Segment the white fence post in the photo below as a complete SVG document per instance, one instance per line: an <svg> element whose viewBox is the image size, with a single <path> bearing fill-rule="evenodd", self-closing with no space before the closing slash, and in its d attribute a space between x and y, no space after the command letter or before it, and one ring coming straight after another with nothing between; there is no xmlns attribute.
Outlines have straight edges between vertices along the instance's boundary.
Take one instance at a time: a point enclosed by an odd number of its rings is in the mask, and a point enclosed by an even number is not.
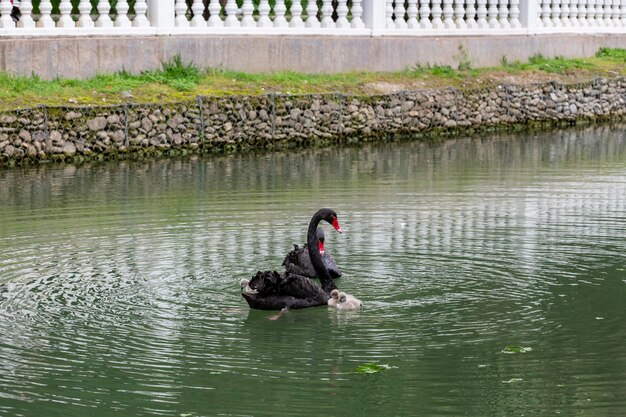
<svg viewBox="0 0 626 417"><path fill-rule="evenodd" d="M175 1L151 0L147 0L148 10L148 17L151 26L155 26L161 28L171 28L175 27Z"/></svg>
<svg viewBox="0 0 626 417"><path fill-rule="evenodd" d="M386 2L383 0L363 0L362 4L363 12L363 20L365 24L365 27L370 29L372 36L380 36L382 31L385 29L386 25L385 19L386 15Z"/></svg>
<svg viewBox="0 0 626 417"><path fill-rule="evenodd" d="M520 10L519 19L522 27L527 29L530 33L539 26L537 20L538 20L539 4L538 4L540 0L521 0L519 4L519 12Z"/></svg>

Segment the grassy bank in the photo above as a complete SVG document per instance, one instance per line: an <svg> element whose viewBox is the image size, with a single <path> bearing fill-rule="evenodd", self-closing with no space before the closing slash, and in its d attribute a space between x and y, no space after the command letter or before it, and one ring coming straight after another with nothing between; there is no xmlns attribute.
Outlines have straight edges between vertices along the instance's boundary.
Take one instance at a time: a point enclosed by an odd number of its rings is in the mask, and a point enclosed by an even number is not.
<svg viewBox="0 0 626 417"><path fill-rule="evenodd" d="M183 62L179 57L163 64L161 70L132 75L125 72L101 75L88 80L58 79L51 81L43 80L36 76L28 77L18 77L5 73L0 73L0 110L30 107L42 104L56 106L116 104L126 102L148 103L153 102L172 102L184 100L200 95L214 96L244 94L260 94L271 93L294 94L324 92L339 92L353 94L383 94L401 90L454 87L459 88L475 88L497 84L521 84L552 81L567 83L581 82L599 77L612 78L626 75L626 49L601 48L592 58L576 59L533 57L527 62L509 62L503 57L500 66L489 68L472 68L469 62L460 62L456 68L445 66L422 67L416 66L400 72L388 73L361 72L337 74L306 74L290 72L255 74L213 69L204 70Z"/></svg>

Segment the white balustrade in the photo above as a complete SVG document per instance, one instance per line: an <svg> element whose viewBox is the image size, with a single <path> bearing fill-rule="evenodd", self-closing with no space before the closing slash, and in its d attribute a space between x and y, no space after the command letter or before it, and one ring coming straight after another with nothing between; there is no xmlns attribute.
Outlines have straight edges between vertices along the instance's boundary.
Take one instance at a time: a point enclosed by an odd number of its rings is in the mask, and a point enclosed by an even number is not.
<svg viewBox="0 0 626 417"><path fill-rule="evenodd" d="M505 29L510 28L509 15L509 0L499 0L498 17L499 27L503 28Z"/></svg>
<svg viewBox="0 0 626 417"><path fill-rule="evenodd" d="M352 3L352 10L351 8L352 16L351 27L357 29L361 29L365 27L365 25L362 19L363 13L362 0L353 0Z"/></svg>
<svg viewBox="0 0 626 417"><path fill-rule="evenodd" d="M274 8L275 15L274 22L274 27L288 27L289 25L286 19L285 14L287 10L285 3L285 0L276 0Z"/></svg>
<svg viewBox="0 0 626 417"><path fill-rule="evenodd" d="M596 11L595 17L596 25L599 26L603 26L604 24L604 15L603 4L603 0L596 0L596 7L595 11Z"/></svg>
<svg viewBox="0 0 626 417"><path fill-rule="evenodd" d="M465 23L468 29L474 29L478 27L478 24L476 20L476 8L474 0L465 0L466 7L465 10Z"/></svg>
<svg viewBox="0 0 626 417"><path fill-rule="evenodd" d="M395 28L400 29L405 29L409 27L404 17L405 13L404 3L401 1L396 1L394 10L393 8ZM388 2L389 6L392 5Z"/></svg>
<svg viewBox="0 0 626 417"><path fill-rule="evenodd" d="M431 11L432 15L432 27L435 29L444 29L444 24L442 18L443 13L442 4L442 0L432 0L432 7Z"/></svg>
<svg viewBox="0 0 626 417"><path fill-rule="evenodd" d="M541 21L543 25L543 26L548 27L552 26L552 20L550 20L550 13L551 15L552 11L550 8L550 0L543 0L541 3Z"/></svg>
<svg viewBox="0 0 626 417"><path fill-rule="evenodd" d="M113 26L113 23L109 15L110 9L110 2L107 0L99 0L97 8L99 15L98 19L96 21L96 27L103 27L108 28Z"/></svg>
<svg viewBox="0 0 626 417"><path fill-rule="evenodd" d="M11 17L12 4L10 0L0 0L0 34L52 35L58 27L63 35L103 33L108 34L166 34L202 33L204 27L208 33L243 34L265 33L274 35L287 34L302 34L363 35L369 33L375 36L397 34L413 36L428 35L513 34L534 33L626 33L626 0L350 0L310 0L303 4L301 0L209 0L205 6L205 0L118 0L111 11L111 0L81 1L59 0L58 8L52 9L52 1L38 1L39 15L33 15L33 0L24 0L15 3L20 7L22 15L16 24ZM129 13L130 6L134 3L134 15Z"/></svg>
<svg viewBox="0 0 626 417"><path fill-rule="evenodd" d="M15 22L13 20L10 15L13 6L9 0L0 0L0 28L12 28L16 26Z"/></svg>
<svg viewBox="0 0 626 417"><path fill-rule="evenodd" d="M148 9L147 4L145 0L136 0L134 7L135 13L135 17L132 22L134 27L139 27L141 28L150 26L150 23L146 15Z"/></svg>
<svg viewBox="0 0 626 417"><path fill-rule="evenodd" d="M185 0L176 0L175 7L175 13L176 15L175 20L176 26L181 27L189 27L190 25L186 15L187 11L187 5Z"/></svg>
<svg viewBox="0 0 626 417"><path fill-rule="evenodd" d="M22 0L20 4L20 10L22 15L17 24L17 27L24 28L28 29L36 27L36 23L32 17L32 0Z"/></svg>
<svg viewBox="0 0 626 417"><path fill-rule="evenodd" d="M221 7L219 0L211 0L208 6L208 10L210 15L208 21L208 26L213 27L219 27L223 26L223 22L220 17Z"/></svg>
<svg viewBox="0 0 626 417"><path fill-rule="evenodd" d="M203 0L193 0L192 6L191 8L193 16L190 23L191 27L206 27L207 23L203 15L205 8ZM242 23L246 21L246 10L249 10L250 20L253 10L251 2L253 0L246 0L242 8L244 11L244 18L242 19ZM247 2L249 6L249 9L245 7Z"/></svg>
<svg viewBox="0 0 626 417"><path fill-rule="evenodd" d="M290 27L297 28L301 28L305 27L304 21L302 17L303 8L300 0L293 0L290 10L291 14L291 18L289 22Z"/></svg>
<svg viewBox="0 0 626 417"><path fill-rule="evenodd" d="M486 19L488 11L487 10L486 3L487 5L487 0L477 0L478 7L477 10L477 25L480 29L489 27L489 25Z"/></svg>
<svg viewBox="0 0 626 417"><path fill-rule="evenodd" d="M519 19L520 13L519 4L519 0L511 0L510 3L510 8L509 12L510 16L510 27L516 29L520 28L521 27L521 23Z"/></svg>
<svg viewBox="0 0 626 417"><path fill-rule="evenodd" d="M496 28L499 26L498 17L498 0L488 0L488 16L487 20L488 22L489 28Z"/></svg>
<svg viewBox="0 0 626 417"><path fill-rule="evenodd" d="M52 5L50 1L41 1L39 6L40 12L40 17L37 23L37 27L44 28L51 28L55 26L54 21L51 16L52 9ZM2 0L2 1L4 5L4 0Z"/></svg>
<svg viewBox="0 0 626 417"><path fill-rule="evenodd" d="M578 27L580 26L580 22L578 18L579 9L578 8L578 0L570 0L570 13L569 17L570 25L574 27Z"/></svg>
<svg viewBox="0 0 626 417"><path fill-rule="evenodd" d="M132 23L128 17L129 4L127 0L118 0L116 4L116 13L117 15L114 24L117 27L126 27L124 28L132 27Z"/></svg>
<svg viewBox="0 0 626 417"><path fill-rule="evenodd" d="M395 25L393 19L393 11L394 13L393 4L393 0L386 0L385 3L385 27L388 29L393 29Z"/></svg>
<svg viewBox="0 0 626 417"><path fill-rule="evenodd" d="M332 0L323 0L322 4L322 10L321 8L322 14L321 27L326 28L334 28L335 24L332 18L333 9L332 4Z"/></svg>
<svg viewBox="0 0 626 417"><path fill-rule="evenodd" d="M306 9L307 17L306 23L306 27L311 28L318 28L320 27L320 23L318 19L317 18L317 5L315 1L308 1Z"/></svg>
<svg viewBox="0 0 626 417"><path fill-rule="evenodd" d="M454 2L455 6L454 11L454 22L456 27L462 29L467 28L468 26L465 19L466 14L464 5L466 0L455 0Z"/></svg>
<svg viewBox="0 0 626 417"><path fill-rule="evenodd" d="M63 28L75 27L75 23L71 16L72 6L70 0L62 0L59 5L60 16L57 22L57 27L65 27Z"/></svg>
<svg viewBox="0 0 626 417"><path fill-rule="evenodd" d="M454 11L452 6L453 2L453 0L443 0L443 22L444 26L446 29L450 29L455 27L455 24L453 18Z"/></svg>
<svg viewBox="0 0 626 417"><path fill-rule="evenodd" d="M274 26L269 16L271 9L268 0L260 0L258 11L259 11L259 18L257 24L260 27L269 27Z"/></svg>
<svg viewBox="0 0 626 417"><path fill-rule="evenodd" d="M408 0L408 5L406 13L407 13L407 27L410 29L414 29L419 28L419 24L417 18L418 15L417 0Z"/></svg>
<svg viewBox="0 0 626 417"><path fill-rule="evenodd" d="M236 15L238 11L236 0L227 0L226 4L224 9L226 14L226 18L224 22L225 26L230 27L236 27L240 26L240 22ZM282 0L282 1L284 6L284 0ZM286 20L285 23L286 25Z"/></svg>
<svg viewBox="0 0 626 417"><path fill-rule="evenodd" d="M350 28L350 23L347 18L347 16L349 11L347 3L347 0L338 0L337 9L336 8L337 15L337 19L336 24L337 28Z"/></svg>
<svg viewBox="0 0 626 417"><path fill-rule="evenodd" d="M420 28L424 29L428 29L432 28L432 24L430 20L430 12L431 14L430 3L427 1L423 1L423 0L419 2L418 16L419 14L419 24Z"/></svg>

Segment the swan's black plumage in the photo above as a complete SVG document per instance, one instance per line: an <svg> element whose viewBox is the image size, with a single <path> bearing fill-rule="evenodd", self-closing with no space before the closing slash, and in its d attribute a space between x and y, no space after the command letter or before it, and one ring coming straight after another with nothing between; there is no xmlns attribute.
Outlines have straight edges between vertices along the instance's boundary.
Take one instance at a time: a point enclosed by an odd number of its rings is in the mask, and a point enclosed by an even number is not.
<svg viewBox="0 0 626 417"><path fill-rule="evenodd" d="M287 272L308 277L313 279L316 278L316 273L311 262L308 250L308 244L305 244L302 248L297 245L294 245L294 249L287 254L282 264L285 268ZM322 256L323 263L332 279L335 279L341 277L342 273L340 269L337 265L333 257L326 250ZM325 238L324 232L322 228L318 228L316 234L318 242L323 245Z"/></svg>
<svg viewBox="0 0 626 417"><path fill-rule="evenodd" d="M316 232L318 224L323 220L333 225L335 229L341 232L336 213L330 209L322 209L315 213L310 222L307 233L307 247L311 263L315 272L321 283L321 288L313 281L305 276L294 274L289 272L279 273L275 271L259 271L250 281L248 285L253 290L257 293L241 293L251 308L265 310L295 309L326 305L330 297L330 292L336 287L324 264L318 249Z"/></svg>

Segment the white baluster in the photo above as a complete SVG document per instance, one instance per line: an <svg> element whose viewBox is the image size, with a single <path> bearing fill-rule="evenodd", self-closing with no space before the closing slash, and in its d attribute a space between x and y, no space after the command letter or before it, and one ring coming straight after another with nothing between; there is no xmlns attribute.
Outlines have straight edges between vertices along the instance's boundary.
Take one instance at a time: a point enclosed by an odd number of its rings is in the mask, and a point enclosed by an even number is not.
<svg viewBox="0 0 626 417"><path fill-rule="evenodd" d="M454 20L453 21L454 10L452 6L453 2L453 0L443 0L443 22L444 26L446 29L450 29L455 27Z"/></svg>
<svg viewBox="0 0 626 417"><path fill-rule="evenodd" d="M509 28L510 26L508 14L509 14L508 5L508 0L499 0L498 19L499 23L499 27L504 28Z"/></svg>
<svg viewBox="0 0 626 417"><path fill-rule="evenodd" d="M562 25L566 27L571 26L570 17L569 19L570 11L570 0L561 0L561 8L560 19L562 23Z"/></svg>
<svg viewBox="0 0 626 417"><path fill-rule="evenodd" d="M612 0L612 18L613 26L617 27L621 26L620 17L620 0Z"/></svg>
<svg viewBox="0 0 626 417"><path fill-rule="evenodd" d="M620 17L621 25L622 27L626 27L626 0L622 0L620 1L621 7Z"/></svg>
<svg viewBox="0 0 626 417"><path fill-rule="evenodd" d="M220 17L221 5L218 0L210 0L208 7L209 13L210 15L208 21L208 26L213 27L221 27L225 24Z"/></svg>
<svg viewBox="0 0 626 417"><path fill-rule="evenodd" d="M419 14L420 18L419 22L421 28L428 29L432 28L432 22L430 21L430 17L431 11L429 5L429 1L421 1L419 9Z"/></svg>
<svg viewBox="0 0 626 417"><path fill-rule="evenodd" d="M237 17L237 13L238 9L237 5L236 0L227 0L225 7L226 17L225 22L225 26L230 27L239 27L240 25L239 19ZM276 2L282 1L284 7L284 0L279 0ZM285 20L285 26L288 24ZM284 16L284 11L283 14Z"/></svg>
<svg viewBox="0 0 626 417"><path fill-rule="evenodd" d="M10 0L0 0L0 28L15 28L16 24L10 16L12 8L13 7Z"/></svg>
<svg viewBox="0 0 626 417"><path fill-rule="evenodd" d="M604 22L603 18L604 14L603 5L603 0L596 0L595 5L596 3L595 12L595 21L597 26L604 26Z"/></svg>
<svg viewBox="0 0 626 417"><path fill-rule="evenodd" d="M333 9L332 4L332 0L323 0L322 5L322 10L321 8L322 14L321 27L327 28L331 28L335 27L335 23L332 18Z"/></svg>
<svg viewBox="0 0 626 417"><path fill-rule="evenodd" d="M99 16L95 23L96 27L103 27L107 28L109 27L113 27L113 22L109 16L110 8L110 2L107 0L99 0L97 7L98 12Z"/></svg>
<svg viewBox="0 0 626 417"><path fill-rule="evenodd" d="M552 0L543 0L542 5L541 16L541 20L543 24L544 27L549 27L553 26L552 22L550 18L551 13L550 2Z"/></svg>
<svg viewBox="0 0 626 417"><path fill-rule="evenodd" d="M521 23L519 19L520 13L519 4L519 0L510 0L510 8L509 12L510 16L510 27L513 28L519 28L521 27Z"/></svg>
<svg viewBox="0 0 626 417"><path fill-rule="evenodd" d="M414 29L419 27L419 24L417 19L418 11L417 4L417 0L408 0L408 4L407 11L406 11L408 19L407 20L407 27L410 29Z"/></svg>
<svg viewBox="0 0 626 417"><path fill-rule="evenodd" d="M302 17L303 8L302 7L301 0L293 0L290 10L291 13L290 26L300 28L305 26Z"/></svg>
<svg viewBox="0 0 626 417"><path fill-rule="evenodd" d="M552 6L551 19L554 27L561 27L564 25L563 24L560 18L561 12L561 0L552 0Z"/></svg>
<svg viewBox="0 0 626 417"><path fill-rule="evenodd" d="M385 26L387 29L391 29L395 27L395 23L393 20L393 0L386 0L385 3Z"/></svg>
<svg viewBox="0 0 626 417"><path fill-rule="evenodd" d="M488 17L487 19L489 24L489 28L496 28L500 25L497 18L498 14L498 10L497 6L498 4L498 0L488 0Z"/></svg>
<svg viewBox="0 0 626 417"><path fill-rule="evenodd" d="M113 26L120 27L131 27L132 23L128 17L129 4L127 0L118 0L116 4L116 18Z"/></svg>
<svg viewBox="0 0 626 417"><path fill-rule="evenodd" d="M133 20L133 27L149 27L150 23L146 15L147 11L147 4L145 0L136 0L134 7L135 13L135 17Z"/></svg>
<svg viewBox="0 0 626 417"><path fill-rule="evenodd" d="M46 28L51 28L56 25L51 17L52 5L50 1L44 1L46 0L40 2L39 11L40 9L40 17L37 23L37 27Z"/></svg>
<svg viewBox="0 0 626 417"><path fill-rule="evenodd" d="M466 28L467 24L465 18L465 0L454 0L455 10L454 9L455 22L455 26L458 28Z"/></svg>
<svg viewBox="0 0 626 417"><path fill-rule="evenodd" d="M261 0L258 7L259 17L257 24L260 27L272 27L273 24L269 16L271 9L268 0Z"/></svg>
<svg viewBox="0 0 626 417"><path fill-rule="evenodd" d="M285 13L287 13L287 6L285 6L285 0L276 0L276 3L274 5L274 26L282 28L289 27L289 23L285 17Z"/></svg>
<svg viewBox="0 0 626 417"><path fill-rule="evenodd" d="M489 27L486 17L488 12L486 7L487 1L488 0L477 0L478 7L477 10L477 22L478 28L485 28Z"/></svg>
<svg viewBox="0 0 626 417"><path fill-rule="evenodd" d="M274 23L273 21L275 27L288 27L289 25L285 17L286 11L285 0L275 0L274 13L275 11Z"/></svg>
<svg viewBox="0 0 626 417"><path fill-rule="evenodd" d="M578 3L578 20L579 26L585 27L589 25L589 23L587 20L587 13L586 0L579 0Z"/></svg>
<svg viewBox="0 0 626 417"><path fill-rule="evenodd" d="M256 22L253 17L254 10L254 6L252 0L244 0L242 7L242 14L243 16L241 22L241 26L246 27L256 27ZM296 2L295 4L300 3ZM293 24L293 18L292 21Z"/></svg>
<svg viewBox="0 0 626 417"><path fill-rule="evenodd" d="M175 23L177 27L189 27L189 21L186 16L187 10L186 0L176 0L175 5Z"/></svg>
<svg viewBox="0 0 626 417"><path fill-rule="evenodd" d="M466 14L466 21L467 27L473 29L473 28L477 28L478 26L476 19L476 13L475 0L465 0L466 8L465 6Z"/></svg>
<svg viewBox="0 0 626 417"><path fill-rule="evenodd" d="M400 29L405 29L408 27L407 23L405 19L405 13L404 2L402 1L396 1L395 6L394 12L395 16L395 28Z"/></svg>
<svg viewBox="0 0 626 417"><path fill-rule="evenodd" d="M348 12L349 10L347 4L347 0L338 0L337 9L336 8L337 16L336 26L339 28L350 28L350 23L347 18Z"/></svg>
<svg viewBox="0 0 626 417"><path fill-rule="evenodd" d="M431 9L432 17L432 22L433 28L437 29L441 29L445 27L444 26L442 19L442 13L443 13L441 5L442 5L442 0L432 0L432 11Z"/></svg>
<svg viewBox="0 0 626 417"><path fill-rule="evenodd" d="M192 27L206 27L207 23L204 17L204 12L205 8L203 0L193 0L191 8L193 15L190 23ZM246 0L243 7L245 10L246 2L252 5L252 0ZM245 11L244 13L244 19L245 17ZM255 23L253 21L253 26ZM252 12L249 13L252 14Z"/></svg>
<svg viewBox="0 0 626 417"><path fill-rule="evenodd" d="M595 17L596 15L596 1L594 0L587 0L587 21L589 26L594 26L596 25L596 21Z"/></svg>
<svg viewBox="0 0 626 417"><path fill-rule="evenodd" d="M57 27L75 27L75 23L71 16L72 6L70 0L62 0L59 5L60 16L57 22Z"/></svg>
<svg viewBox="0 0 626 417"><path fill-rule="evenodd" d="M615 26L614 25L612 21L612 0L604 0L603 15L604 26L609 27Z"/></svg>
<svg viewBox="0 0 626 417"><path fill-rule="evenodd" d="M311 28L320 28L320 23L317 17L317 6L316 1L308 1L306 8L307 17L305 26Z"/></svg>
<svg viewBox="0 0 626 417"><path fill-rule="evenodd" d="M352 6L351 10L352 14L352 19L351 24L352 28L364 28L365 26L364 21L363 23L362 17L363 13L362 0L352 0Z"/></svg>
<svg viewBox="0 0 626 417"><path fill-rule="evenodd" d="M33 28L36 26L35 22L32 17L32 0L22 0L20 4L20 10L22 14L20 19L17 24L18 27L27 28Z"/></svg>
<svg viewBox="0 0 626 417"><path fill-rule="evenodd" d="M578 3L579 0L570 0L570 18L569 18L571 26L575 26L576 27L580 26L580 22L578 18L579 14Z"/></svg>

